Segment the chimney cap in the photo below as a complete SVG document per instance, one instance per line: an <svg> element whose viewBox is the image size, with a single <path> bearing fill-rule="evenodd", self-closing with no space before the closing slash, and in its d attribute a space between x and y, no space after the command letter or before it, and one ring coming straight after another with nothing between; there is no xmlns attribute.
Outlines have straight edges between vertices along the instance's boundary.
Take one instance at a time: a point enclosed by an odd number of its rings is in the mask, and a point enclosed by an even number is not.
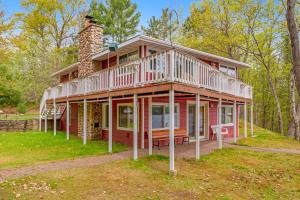
<svg viewBox="0 0 300 200"><path fill-rule="evenodd" d="M85 18L88 19L93 19L94 17L90 15L86 15Z"/></svg>
<svg viewBox="0 0 300 200"><path fill-rule="evenodd" d="M94 17L90 15L86 15L85 17L86 21L88 21L90 23L96 24L97 22L94 18Z"/></svg>

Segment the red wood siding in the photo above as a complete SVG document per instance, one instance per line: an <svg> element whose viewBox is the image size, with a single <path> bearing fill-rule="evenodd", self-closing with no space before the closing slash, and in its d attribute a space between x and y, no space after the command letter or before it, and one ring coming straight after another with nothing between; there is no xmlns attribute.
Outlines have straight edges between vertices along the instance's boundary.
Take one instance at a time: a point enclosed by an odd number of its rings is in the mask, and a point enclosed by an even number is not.
<svg viewBox="0 0 300 200"><path fill-rule="evenodd" d="M76 135L78 134L78 104L70 104L70 112L71 116L70 121L71 122L70 127L70 133ZM61 122L60 128L61 126L61 131L66 131L66 112L67 114L66 109L61 119L60 124Z"/></svg>
<svg viewBox="0 0 300 200"><path fill-rule="evenodd" d="M217 108L218 102L210 102L209 105L209 130L210 138L212 138L212 131L211 126L213 125L217 125L218 110ZM224 127L228 129L229 135L231 137L233 137L233 131L234 133L233 126L226 126ZM239 110L237 105L236 119L237 117L237 124L236 122L237 127L238 127L238 122ZM239 134L239 132L238 128L237 129L237 138ZM225 103L224 105L226 105Z"/></svg>
<svg viewBox="0 0 300 200"><path fill-rule="evenodd" d="M115 57L110 57L109 62L109 66L111 67L116 66L117 62L117 56L113 56ZM104 69L108 67L108 59L106 59L100 62L102 62L102 69Z"/></svg>
<svg viewBox="0 0 300 200"><path fill-rule="evenodd" d="M69 81L69 74L64 74L66 75L61 75L60 78L60 83L66 82Z"/></svg>
<svg viewBox="0 0 300 200"><path fill-rule="evenodd" d="M133 145L133 131L127 130L121 130L117 129L117 105L121 103L132 103L133 99L129 99L125 100L113 100L113 124L112 122L113 129L113 141L125 144L131 146ZM180 111L180 118L179 125L181 129L187 129L187 101L194 101L196 98L183 98L177 97L174 103L179 103ZM212 133L211 125L217 125L217 113L218 111L217 106L218 102L214 101L210 101L208 110L209 118L209 135L211 139ZM70 132L74 134L78 134L78 104L70 104L71 108L71 121ZM144 101L144 132L148 131L148 112L149 114L148 105L148 98L145 98ZM142 120L141 112L142 108L141 107L141 99L139 99L139 122L138 126L139 130L138 135L138 144L141 148L141 132L142 134L141 125L141 118ZM168 97L159 97L161 98L156 97L151 99L153 103L168 103L169 99ZM62 117L61 124L61 130L66 131L66 111ZM103 139L108 140L108 130L102 130L103 135ZM230 137L233 137L233 126L227 126L229 133ZM145 136L145 147L149 146L148 145L148 140ZM237 109L237 120L238 118L239 109ZM181 142L181 140L177 140L177 144ZM237 124L238 126L238 119Z"/></svg>
<svg viewBox="0 0 300 200"><path fill-rule="evenodd" d="M204 59L198 59L200 60L212 66L213 66L218 69L219 67L219 63Z"/></svg>

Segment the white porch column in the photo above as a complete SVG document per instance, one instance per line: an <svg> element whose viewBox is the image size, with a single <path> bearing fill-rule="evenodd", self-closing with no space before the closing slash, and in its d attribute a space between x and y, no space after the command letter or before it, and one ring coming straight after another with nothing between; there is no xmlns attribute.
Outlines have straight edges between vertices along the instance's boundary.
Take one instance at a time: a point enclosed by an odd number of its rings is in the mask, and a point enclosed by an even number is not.
<svg viewBox="0 0 300 200"><path fill-rule="evenodd" d="M169 169L171 173L176 173L175 169L174 160L175 160L174 155L175 155L174 150L174 145L175 147L174 140L174 127L175 123L174 110L174 91L173 89L169 91L169 121L169 157Z"/></svg>
<svg viewBox="0 0 300 200"><path fill-rule="evenodd" d="M141 101L141 148L144 149L144 118L145 120L144 115L144 98L142 98Z"/></svg>
<svg viewBox="0 0 300 200"><path fill-rule="evenodd" d="M234 143L238 142L237 141L237 106L236 101L234 101L233 108L233 119L234 129L233 133Z"/></svg>
<svg viewBox="0 0 300 200"><path fill-rule="evenodd" d="M244 137L247 138L247 102L245 102L244 105Z"/></svg>
<svg viewBox="0 0 300 200"><path fill-rule="evenodd" d="M134 129L133 132L133 159L136 160L138 159L138 125L137 127L138 121L138 114L137 110L138 110L137 106L138 102L137 98L137 94L134 94L133 103L133 122L134 120L133 129Z"/></svg>
<svg viewBox="0 0 300 200"><path fill-rule="evenodd" d="M48 122L47 118L48 116L47 103L45 103L45 108L46 112L45 117L45 122L44 127L45 125L44 129L45 128L44 132L47 133L47 120Z"/></svg>
<svg viewBox="0 0 300 200"><path fill-rule="evenodd" d="M66 105L67 112L66 115L67 113L66 124L66 137L68 141L69 139L70 135L69 132L70 134L69 130L70 126L69 128L70 120L70 105L68 99Z"/></svg>
<svg viewBox="0 0 300 200"><path fill-rule="evenodd" d="M220 149L222 149L222 137L221 133L222 125L222 101L223 100L219 99L218 104L218 135L217 140L219 150Z"/></svg>
<svg viewBox="0 0 300 200"><path fill-rule="evenodd" d="M152 149L153 145L152 136L152 97L149 97L148 100L148 115L149 113L148 120L148 143L149 155L152 155Z"/></svg>
<svg viewBox="0 0 300 200"><path fill-rule="evenodd" d="M43 107L42 109L40 105L39 119L39 130L41 133L42 129L42 113Z"/></svg>
<svg viewBox="0 0 300 200"><path fill-rule="evenodd" d="M109 97L109 106L108 104L109 110L109 115L108 113L109 117L108 116L109 120L108 118L109 121L109 129L108 144L108 149L109 153L112 153L112 97Z"/></svg>
<svg viewBox="0 0 300 200"><path fill-rule="evenodd" d="M86 145L87 141L87 101L88 100L84 99L83 112L84 112L83 115L83 144Z"/></svg>
<svg viewBox="0 0 300 200"><path fill-rule="evenodd" d="M251 137L255 136L254 135L254 134L253 130L254 132L253 127L253 102L251 102L251 106L250 117L250 123L251 133Z"/></svg>
<svg viewBox="0 0 300 200"><path fill-rule="evenodd" d="M196 106L195 111L196 109L195 120L195 126L196 142L196 160L199 160L200 156L200 136L199 129L200 131L199 127L200 123L199 125L200 115L200 96L198 93L196 96Z"/></svg>
<svg viewBox="0 0 300 200"><path fill-rule="evenodd" d="M56 111L57 113L56 106L56 101L54 97L53 102L53 123L54 121L53 130L54 136L56 136L57 126Z"/></svg>

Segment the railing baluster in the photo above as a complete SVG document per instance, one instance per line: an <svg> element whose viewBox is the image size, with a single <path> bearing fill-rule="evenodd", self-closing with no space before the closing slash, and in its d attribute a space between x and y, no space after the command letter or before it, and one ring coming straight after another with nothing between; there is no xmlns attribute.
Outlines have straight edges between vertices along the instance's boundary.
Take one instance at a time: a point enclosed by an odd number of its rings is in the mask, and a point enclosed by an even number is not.
<svg viewBox="0 0 300 200"><path fill-rule="evenodd" d="M93 92L116 89L142 85L151 83L155 83L167 80L172 82L176 81L200 87L211 89L216 91L223 92L237 96L248 98L252 98L252 88L242 82L223 73L211 66L189 55L187 55L178 51L170 50L145 57L131 63L121 66L104 69L85 78L82 78L65 83L61 83L61 85L47 90L44 101L49 98L58 97L63 97L75 95L81 95Z"/></svg>

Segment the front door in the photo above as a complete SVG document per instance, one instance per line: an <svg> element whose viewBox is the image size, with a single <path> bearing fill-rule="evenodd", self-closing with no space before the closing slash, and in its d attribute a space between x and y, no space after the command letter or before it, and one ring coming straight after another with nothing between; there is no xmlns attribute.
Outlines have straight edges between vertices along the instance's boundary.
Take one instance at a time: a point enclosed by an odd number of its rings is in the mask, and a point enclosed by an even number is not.
<svg viewBox="0 0 300 200"><path fill-rule="evenodd" d="M188 104L188 120L187 118L188 124L188 130L189 136L191 139L195 139L195 116L196 112L195 105L193 102L192 104ZM199 113L200 111L199 122L200 138L205 138L206 134L206 126L205 122L206 122L205 118L206 114L205 116L206 109L204 105L201 105L200 108Z"/></svg>

